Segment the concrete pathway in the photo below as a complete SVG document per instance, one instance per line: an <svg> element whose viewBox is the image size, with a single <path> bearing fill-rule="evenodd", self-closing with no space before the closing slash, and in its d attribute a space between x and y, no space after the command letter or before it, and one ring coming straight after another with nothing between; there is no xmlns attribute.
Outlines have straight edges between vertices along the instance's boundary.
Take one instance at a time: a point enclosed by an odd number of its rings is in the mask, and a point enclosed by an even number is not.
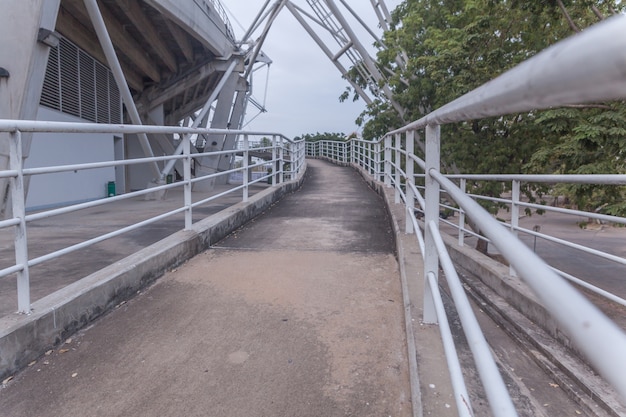
<svg viewBox="0 0 626 417"><path fill-rule="evenodd" d="M394 256L393 232L382 200L368 188L356 171L311 160L303 187L217 245L161 278L157 283L33 363L0 390L0 416L274 416L412 416L401 288L397 261Z"/></svg>

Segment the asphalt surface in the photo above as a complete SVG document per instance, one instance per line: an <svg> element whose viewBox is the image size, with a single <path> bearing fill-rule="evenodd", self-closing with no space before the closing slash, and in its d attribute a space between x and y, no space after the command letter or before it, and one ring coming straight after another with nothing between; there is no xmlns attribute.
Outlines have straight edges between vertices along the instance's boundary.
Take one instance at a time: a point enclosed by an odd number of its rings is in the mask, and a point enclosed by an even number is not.
<svg viewBox="0 0 626 417"><path fill-rule="evenodd" d="M225 416L412 416L401 288L391 226L382 199L369 188L354 170L311 160L303 187L215 246L161 278L158 282L35 362L0 389L0 416Z"/></svg>

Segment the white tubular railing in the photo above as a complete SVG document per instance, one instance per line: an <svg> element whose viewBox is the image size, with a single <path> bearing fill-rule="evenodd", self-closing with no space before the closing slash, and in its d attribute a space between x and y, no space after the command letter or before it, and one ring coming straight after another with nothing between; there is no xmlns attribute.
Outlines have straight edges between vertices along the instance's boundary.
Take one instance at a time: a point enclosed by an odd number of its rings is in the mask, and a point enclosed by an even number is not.
<svg viewBox="0 0 626 417"><path fill-rule="evenodd" d="M279 134L259 132L158 126L116 125L76 123L0 120L0 133L7 134L10 142L10 169L0 171L0 178L9 179L9 199L12 204L10 217L0 221L0 229L13 227L15 231L14 247L15 253L15 264L6 267L7 259L3 260L4 268L0 270L0 278L13 274L17 274L17 296L18 312L28 314L31 306L29 268L50 260L169 217L184 212L185 220L180 229L191 230L193 209L228 194L241 192L243 202L248 200L249 186L258 182L271 180L274 185L287 179L296 179L304 168L305 149L303 141L293 141ZM158 185L147 189L30 214L26 213L24 177L28 176L111 167L171 161L183 160L182 181ZM21 136L23 132L40 133L53 132L71 134L97 133L132 134L178 134L183 142L183 153L179 155L32 168L27 169L23 167ZM27 233L28 224L34 221L118 201L183 187L183 198L179 207L140 222L55 251L29 260ZM215 152L191 153L190 136L204 134L239 135L244 146L239 149ZM233 173L242 173L243 184L212 195L200 201L192 202L192 184ZM234 159L242 156L242 167L199 177L192 178L191 171L192 160L201 157L227 155ZM272 136L272 146L265 148L272 156L269 161L251 163L250 151L259 151L249 147L250 137ZM250 170L263 167L267 163L271 163L275 171L256 179L251 179ZM284 170L288 163L289 171Z"/></svg>
<svg viewBox="0 0 626 417"><path fill-rule="evenodd" d="M525 244L515 237L519 232L555 242L626 265L626 259L519 227L520 208L538 209L587 217L613 223L626 224L626 219L617 217L528 203L520 200L520 182L612 184L626 185L625 175L493 176L460 175L446 176L440 173L440 125L566 105L626 98L626 16L620 15L609 19L547 49L499 77L403 128L390 132L380 141L371 143L375 151L365 141L353 140L351 162L387 185L396 188L396 200L402 200L407 206L407 233L418 230L420 225L415 216L414 203L424 216L424 236L417 234L424 258L425 293L423 321L445 324L437 283L439 265L443 267L468 340L482 341L482 337L458 283L458 278L439 234L440 192L444 192L457 206L442 206L447 210L456 210L459 214L459 244L463 244L464 235L472 232L463 227L467 216L507 260L516 274L520 276L534 292L554 319L594 367L615 389L622 397L626 399L626 334L562 277L567 278L623 305L623 299L550 267ZM473 355L494 416L516 416L502 378L493 374L498 370L488 349L481 341ZM511 199L489 198L493 201L510 205L512 216L508 229L480 206L475 200L484 197L465 194L466 180L512 181ZM461 380L458 361L448 358L457 402L467 396ZM425 161L414 155L412 144L420 130L425 131ZM441 331L447 355L455 354L448 328ZM325 148L310 148L318 156L332 157ZM459 415L467 415L466 407L459 405ZM419 166L423 174L412 174L414 166ZM416 178L424 181L426 187L415 185Z"/></svg>

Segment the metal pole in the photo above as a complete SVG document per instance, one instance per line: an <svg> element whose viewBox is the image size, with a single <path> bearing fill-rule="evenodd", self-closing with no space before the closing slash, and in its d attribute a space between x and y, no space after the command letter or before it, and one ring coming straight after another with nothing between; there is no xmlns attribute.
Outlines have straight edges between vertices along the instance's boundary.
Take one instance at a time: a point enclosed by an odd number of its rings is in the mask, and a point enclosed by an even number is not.
<svg viewBox="0 0 626 417"><path fill-rule="evenodd" d="M276 149L277 143L277 139L276 135L272 135L272 165L271 182L272 186L276 185L276 171L278 167L277 168L276 162L277 154Z"/></svg>
<svg viewBox="0 0 626 417"><path fill-rule="evenodd" d="M517 229L519 225L520 205L519 207L520 197L520 181L516 180L512 180L512 192L511 215L511 230L514 236L517 237L518 233ZM516 272L512 265L509 268L509 274L512 276L517 276Z"/></svg>
<svg viewBox="0 0 626 417"><path fill-rule="evenodd" d="M182 151L185 157L183 161L184 197L184 203L186 208L185 215L185 230L191 230L193 221L192 202L192 197L191 193L192 189L191 176L191 141L189 135L183 135L182 139L183 149Z"/></svg>
<svg viewBox="0 0 626 417"><path fill-rule="evenodd" d="M18 312L24 314L30 314L30 289L29 276L27 236L25 216L25 208L24 185L22 151L22 139L20 130L10 134L10 169L17 171L17 175L11 179L10 184L13 217L19 219L19 224L15 225L14 232L14 246L16 262L22 268L17 273L17 282Z"/></svg>
<svg viewBox="0 0 626 417"><path fill-rule="evenodd" d="M426 128L426 153L425 170L426 175L425 179L426 183L425 198L425 224L433 223L438 224L439 212L439 200L440 190L438 182L431 176L431 171L439 172L440 168L440 125L428 125ZM436 279L438 278L439 259L434 238L431 231L427 226L425 234L424 275L426 277L432 273ZM426 280L425 283L423 318L424 323L437 323L436 309L433 301L430 281Z"/></svg>
<svg viewBox="0 0 626 417"><path fill-rule="evenodd" d="M459 229L458 234L458 244L460 247L464 246L464 237L465 233L463 229L464 229L465 225L465 212L462 207L459 207L459 216L458 225ZM466 188L467 180L462 178L460 181L460 190L464 193L466 192Z"/></svg>
<svg viewBox="0 0 626 417"><path fill-rule="evenodd" d="M405 233L410 234L414 232L413 224L411 216L414 212L415 202L415 197L413 189L410 185L414 183L414 162L412 158L414 151L414 147L415 131L407 131L405 148L406 152L405 166L406 178L405 182L406 184L406 201L405 203L407 207L405 225Z"/></svg>
<svg viewBox="0 0 626 417"><path fill-rule="evenodd" d="M391 146L392 136L388 135L384 137L384 183L388 188L391 184Z"/></svg>
<svg viewBox="0 0 626 417"><path fill-rule="evenodd" d="M401 145L401 134L395 134L395 155L394 159L395 165L395 204L399 204L401 200L401 151L400 153Z"/></svg>
<svg viewBox="0 0 626 417"><path fill-rule="evenodd" d="M243 202L247 202L249 197L249 192L248 188L249 180L248 182L249 162L249 139L248 135L244 135L243 138L244 145L243 158Z"/></svg>
<svg viewBox="0 0 626 417"><path fill-rule="evenodd" d="M139 115L112 43L102 16L98 7L96 0L84 0L84 3L101 45L123 100L132 123L138 125L142 125L141 119ZM147 136L145 133L138 133L139 142L144 152L147 157L154 157L152 149ZM161 172L156 162L151 162L149 165L156 179L161 178Z"/></svg>

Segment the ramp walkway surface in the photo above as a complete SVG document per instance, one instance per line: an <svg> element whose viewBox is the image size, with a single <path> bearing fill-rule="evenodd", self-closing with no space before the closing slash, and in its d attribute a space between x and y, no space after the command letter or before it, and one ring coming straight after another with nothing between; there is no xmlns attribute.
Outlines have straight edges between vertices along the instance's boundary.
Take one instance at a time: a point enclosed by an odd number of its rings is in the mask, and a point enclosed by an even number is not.
<svg viewBox="0 0 626 417"><path fill-rule="evenodd" d="M222 241L167 274L150 287L79 332L17 374L0 392L0 416L284 416L412 416L403 304L399 267L395 257L394 232L383 201L354 170L311 159L303 186Z"/></svg>

